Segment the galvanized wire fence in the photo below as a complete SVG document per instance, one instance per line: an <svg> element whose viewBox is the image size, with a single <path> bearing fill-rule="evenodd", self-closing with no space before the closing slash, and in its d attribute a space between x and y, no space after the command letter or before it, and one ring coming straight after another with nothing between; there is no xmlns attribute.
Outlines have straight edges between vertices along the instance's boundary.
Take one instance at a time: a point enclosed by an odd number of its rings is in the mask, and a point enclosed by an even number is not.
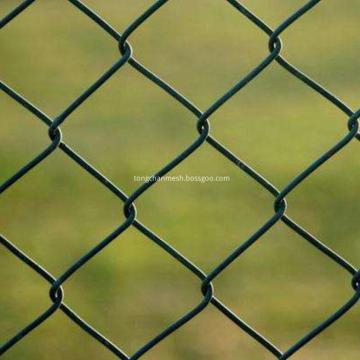
<svg viewBox="0 0 360 360"><path fill-rule="evenodd" d="M50 117L5 83L0 81L1 90L23 107L33 114L47 126L50 143L42 152L19 170L0 186L1 194L55 151L61 150L84 170L95 178L116 197L123 203L126 220L58 277L52 275L6 238L0 234L0 243L10 252L50 283L50 291L51 305L27 326L14 334L0 346L0 355L4 354L56 312L61 311L84 331L120 359L138 359L164 339L195 317L208 306L213 306L236 325L254 339L278 359L288 359L294 354L342 316L356 304L360 297L360 274L359 270L316 238L286 214L287 205L285 197L321 166L353 140L360 140L359 123L360 110L354 112L342 101L291 64L281 56L282 43L280 37L283 32L320 2L320 0L310 0L273 30L253 13L236 0L224 0L224 6L228 3L253 24L269 36L269 54L235 85L203 112L175 89L135 59L128 39L147 19L157 13L170 0L158 0L128 26L122 35L85 4L77 0L67 0L85 16L89 17L113 39L115 45L119 47L120 57L101 77L69 105L64 111L54 118ZM150 341L130 355L113 343L92 327L64 302L63 284L86 263L90 261L131 226L143 234L199 279L203 296L202 301ZM342 269L349 273L349 280L354 290L354 295L340 308L289 348L281 350L243 320L214 295L213 280L237 259L280 220L293 231L313 246L315 251L320 251ZM137 219L135 201L161 178L190 156L196 156L196 150L206 143L223 155L225 160L231 162L274 196L274 215L207 274ZM189 146L170 162L164 166L150 179L137 188L132 194L128 195L85 160L63 141L60 125L100 87L123 67L130 65L155 85L162 89L194 115L197 120L196 127L199 134ZM278 189L209 134L209 121L212 114L268 67L272 62L276 62L293 76L314 90L314 94L325 98L348 116L347 130L344 130L344 136L326 152L313 162L282 189ZM25 0L0 21L0 28L3 28L30 6L36 0Z"/></svg>

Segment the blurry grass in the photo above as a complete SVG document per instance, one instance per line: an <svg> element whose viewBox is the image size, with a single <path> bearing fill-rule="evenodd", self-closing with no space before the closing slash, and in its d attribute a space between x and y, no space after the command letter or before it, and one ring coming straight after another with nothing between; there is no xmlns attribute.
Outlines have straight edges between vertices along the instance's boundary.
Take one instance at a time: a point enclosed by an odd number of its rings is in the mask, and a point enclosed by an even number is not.
<svg viewBox="0 0 360 360"><path fill-rule="evenodd" d="M198 280L142 235L131 228L65 284L66 300L87 320L130 354L201 300ZM349 277L295 234L279 223L215 281L216 294L239 315L282 348L286 348L339 307L352 293ZM197 137L194 117L149 81L127 65L68 118L63 127L64 140L129 194L140 184L133 182L133 175L150 175L178 154ZM211 119L212 134L280 188L346 133L346 116L273 63L265 72L218 111ZM238 80L267 54L267 37L230 6L214 0L186 1L168 3L130 38L136 57L204 109ZM229 183L160 183L138 200L139 219L208 272L272 215L272 197L209 146L205 145L170 174L209 175L230 175ZM123 221L122 204L61 152L57 151L2 196L0 206L1 232L57 276ZM1 78L50 115L55 116L120 57L116 44L94 24L68 3L39 0L0 32ZM357 60L359 49L356 43L360 5L354 0L343 2L327 0L284 33L284 53L290 61L325 85L355 108L359 102ZM289 214L323 241L355 264L360 260L358 217L360 208L354 194L360 175L356 143L352 143L289 196ZM143 359L272 359L250 338L210 307L198 317L146 355ZM4 355L4 359L65 359L110 359L114 357L59 313ZM3 292L0 301L2 321L0 340L4 341L48 306L47 284L2 249L0 253L4 273L0 281ZM47 129L35 117L0 93L2 119L0 143L0 182L7 178L48 144ZM354 309L350 316L344 318L296 355L293 359L357 359L360 354L357 338L359 310ZM151 1L108 1L104 3L88 0L88 4L121 32L133 19L150 5ZM303 1L243 1L273 28L305 2ZM0 1L0 14L6 14L18 1Z"/></svg>

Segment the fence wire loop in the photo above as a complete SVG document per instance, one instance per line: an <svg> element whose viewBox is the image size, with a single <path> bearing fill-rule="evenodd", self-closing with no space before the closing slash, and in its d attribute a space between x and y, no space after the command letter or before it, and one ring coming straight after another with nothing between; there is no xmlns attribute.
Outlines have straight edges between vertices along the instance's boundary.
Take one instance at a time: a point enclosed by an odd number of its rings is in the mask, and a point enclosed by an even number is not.
<svg viewBox="0 0 360 360"><path fill-rule="evenodd" d="M53 276L3 235L0 235L0 244L20 261L24 263L51 285L49 292L51 303L39 316L0 345L0 356L7 352L59 310L85 332L119 359L138 359L175 331L198 315L209 305L213 306L242 331L246 333L277 359L288 359L351 309L360 299L360 271L349 262L331 249L287 215L288 204L285 197L321 166L355 139L360 140L359 127L360 110L354 112L340 99L287 61L281 54L283 46L280 35L318 4L321 0L308 1L273 30L252 12L236 0L224 0L256 27L268 36L268 55L248 73L204 111L200 109L178 91L142 64L134 57L129 38L136 30L170 0L157 0L143 13L127 26L122 35L88 6L78 0L64 0L69 2L84 16L88 17L113 39L120 52L121 56L108 70L75 99L56 118L51 118L4 82L0 80L0 89L17 103L36 117L46 125L51 143L41 152L0 185L0 194L4 192L27 174L55 151L59 149L110 192L122 203L125 219L109 234L95 246L85 253L58 277ZM225 270L277 223L281 222L312 246L315 251L319 251L351 276L351 284L356 293L338 309L286 350L282 350L240 318L216 296L212 281ZM133 353L129 355L90 325L65 303L65 295L62 287L69 278L130 227L135 228L182 266L200 280L199 284L203 297L199 303ZM239 241L239 245L207 274L167 242L137 219L137 210L134 202L161 178L193 154L206 143L220 154L266 190L274 197L274 214L247 239ZM63 141L60 125L98 89L124 66L130 66L169 95L174 100L194 115L196 119L197 137L171 161L156 172L153 176L128 195ZM347 115L348 132L318 158L314 160L284 187L280 190L213 137L210 132L210 117L230 99L262 73L274 61L286 71ZM37 0L24 0L0 21L0 29L4 28L33 4Z"/></svg>
<svg viewBox="0 0 360 360"><path fill-rule="evenodd" d="M360 269L354 276L352 280L352 286L355 291L360 291Z"/></svg>

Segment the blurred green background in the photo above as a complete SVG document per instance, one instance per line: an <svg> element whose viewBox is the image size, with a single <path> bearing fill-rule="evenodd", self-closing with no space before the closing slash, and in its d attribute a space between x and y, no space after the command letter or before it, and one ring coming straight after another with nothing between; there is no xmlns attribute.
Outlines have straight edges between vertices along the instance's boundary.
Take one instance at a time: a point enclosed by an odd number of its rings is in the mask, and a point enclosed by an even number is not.
<svg viewBox="0 0 360 360"><path fill-rule="evenodd" d="M284 350L331 314L353 294L349 275L282 224L278 224L214 281L217 296L243 319ZM129 229L65 284L65 299L82 317L130 354L202 300L198 280L157 246L134 229ZM172 159L197 137L194 117L165 93L127 65L67 119L62 128L65 141L128 194L140 184L133 181L133 175L150 175ZM211 134L280 188L347 132L345 115L274 63L265 72L222 107L211 119ZM207 0L170 1L130 38L136 57L204 110L267 55L267 37L225 1ZM169 175L231 176L230 183L160 183L144 194L137 203L139 219L204 270L209 271L267 220L273 213L273 199L268 193L206 144ZM0 232L57 276L123 221L122 204L83 170L58 150L2 195L0 205ZM55 116L119 58L117 44L90 20L67 1L39 0L0 32L0 78L51 116ZM283 34L283 54L294 64L327 87L355 109L359 103L359 1L328 0L323 2ZM359 221L360 203L356 197L360 176L359 144L354 141L288 197L289 215L356 266L360 263ZM225 359L273 359L266 351L210 305L197 317L145 355L143 359ZM0 342L5 341L49 306L48 283L1 247ZM113 355L82 331L61 313L57 313L3 356L4 360L114 359ZM1 118L0 145L0 182L4 181L48 145L47 129L41 122L4 94L0 92ZM359 359L359 307L350 313L296 354L293 359ZM120 32L153 2L148 0L87 0L86 4L98 12ZM242 2L274 28L306 1L302 0L248 0ZM21 1L0 0L0 18Z"/></svg>

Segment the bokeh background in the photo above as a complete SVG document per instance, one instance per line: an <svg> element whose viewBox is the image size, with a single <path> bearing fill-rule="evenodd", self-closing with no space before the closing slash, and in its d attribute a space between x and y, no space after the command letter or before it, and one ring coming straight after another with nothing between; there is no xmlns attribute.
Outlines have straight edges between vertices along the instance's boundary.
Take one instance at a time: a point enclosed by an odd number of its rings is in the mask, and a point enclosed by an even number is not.
<svg viewBox="0 0 360 360"><path fill-rule="evenodd" d="M217 296L243 319L284 350L333 312L353 294L348 274L279 222L214 282ZM199 281L157 246L134 229L129 229L65 284L65 299L79 314L128 353L132 353L200 301ZM197 135L194 117L165 93L127 65L69 117L62 127L65 141L128 194L140 184L133 181L133 175L150 175L159 169L192 142ZM347 132L345 115L274 63L259 77L235 96L211 118L212 135L280 188ZM166 5L131 37L134 55L148 67L174 86L204 110L267 55L267 37L225 1L207 0L173 0ZM144 194L137 203L139 219L204 270L208 272L273 214L273 199L268 193L206 144L169 175L231 176L231 181L222 183L160 183ZM54 153L1 196L0 209L1 233L57 276L123 221L122 203L59 150ZM39 0L0 32L1 55L0 59L1 79L18 91L51 116L55 116L119 58L117 43L67 1ZM283 34L284 54L290 61L331 90L355 109L359 103L360 2L329 0L323 2ZM360 170L359 144L355 141L288 196L290 216L355 265L360 263L359 221L360 203L357 199ZM145 355L144 359L190 360L195 359L273 359L264 349L210 305L196 318ZM49 284L1 247L0 342L27 324L49 305ZM87 335L61 313L57 313L3 356L4 360L114 359L113 355ZM45 125L4 94L0 92L1 118L0 145L0 181L4 181L49 144ZM359 307L354 310L295 355L293 359L358 359L360 355L359 338ZM149 0L109 0L105 2L87 0L86 4L98 12L120 32L153 2ZM306 1L302 0L249 0L241 1L274 28ZM1 18L21 1L1 0L0 7Z"/></svg>

